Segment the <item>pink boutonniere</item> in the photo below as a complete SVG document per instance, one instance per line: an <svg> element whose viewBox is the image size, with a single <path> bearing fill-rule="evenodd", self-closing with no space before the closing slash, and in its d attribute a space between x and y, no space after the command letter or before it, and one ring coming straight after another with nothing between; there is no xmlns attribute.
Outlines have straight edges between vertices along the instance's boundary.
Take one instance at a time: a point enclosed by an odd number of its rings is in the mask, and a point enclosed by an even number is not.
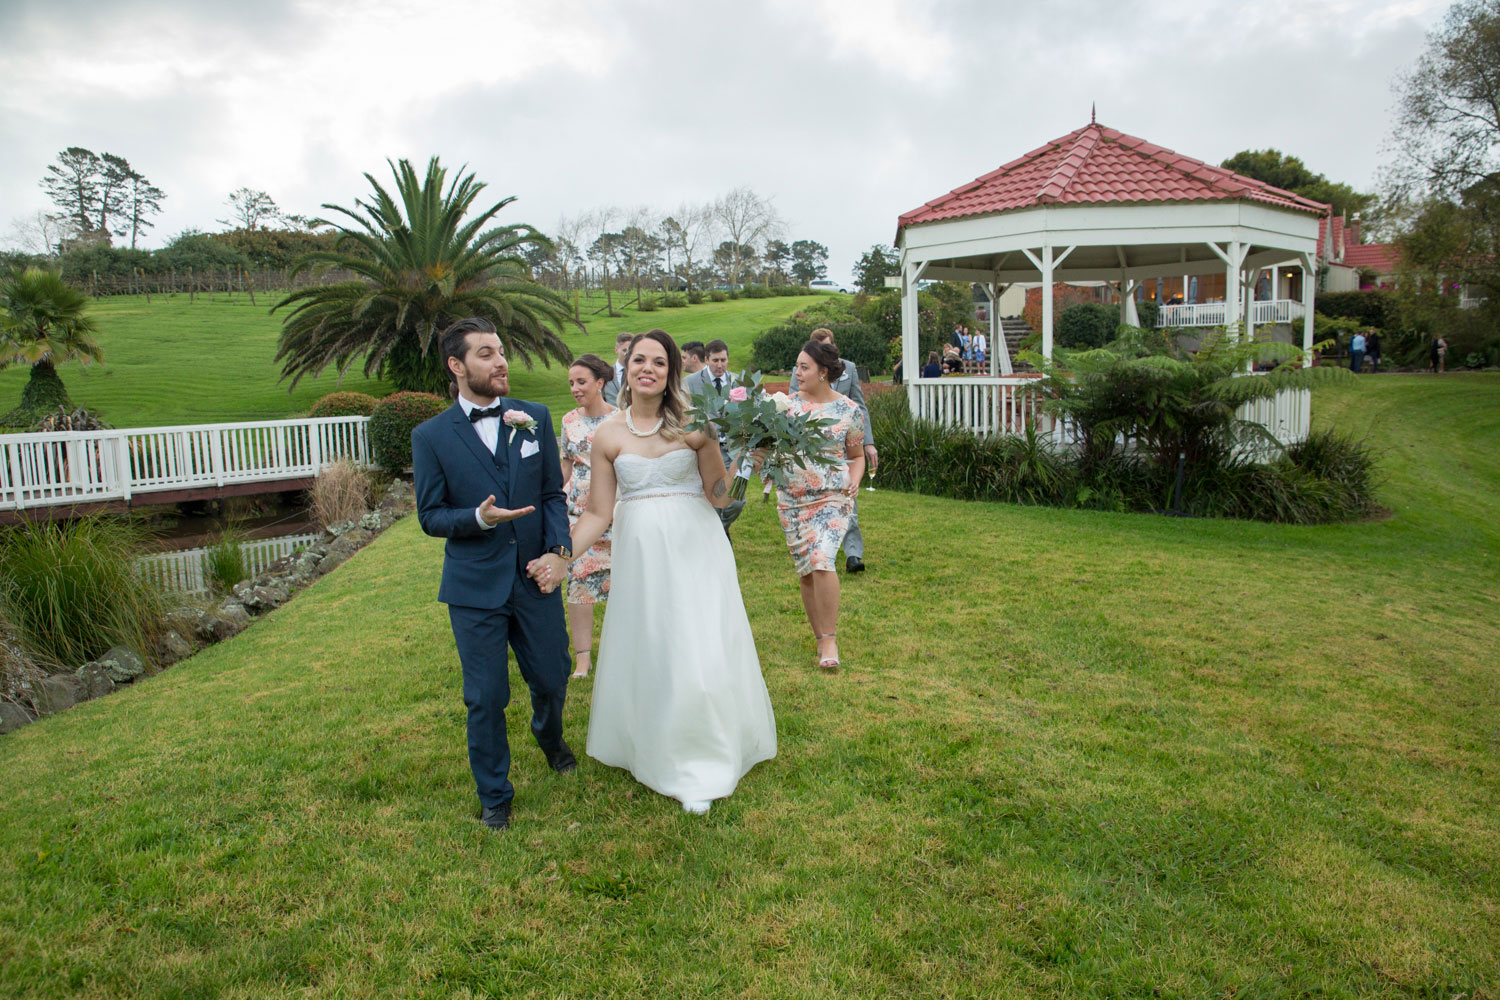
<svg viewBox="0 0 1500 1000"><path fill-rule="evenodd" d="M525 412L517 409L505 410L502 416L503 423L511 428L510 434L507 439L507 446L511 443L517 430L522 430L533 433L537 425L537 420Z"/></svg>

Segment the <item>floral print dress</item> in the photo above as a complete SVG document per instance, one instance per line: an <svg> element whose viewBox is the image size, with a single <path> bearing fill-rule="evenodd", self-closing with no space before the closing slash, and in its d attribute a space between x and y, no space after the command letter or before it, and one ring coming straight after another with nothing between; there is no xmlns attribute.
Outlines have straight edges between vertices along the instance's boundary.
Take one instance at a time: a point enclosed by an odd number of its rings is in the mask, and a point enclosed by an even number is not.
<svg viewBox="0 0 1500 1000"><path fill-rule="evenodd" d="M778 510L784 534L798 575L803 576L815 571L834 571L838 550L849 527L855 502L846 492L850 484L847 447L862 445L863 423L859 406L845 396L840 395L826 404L814 404L797 397L792 401L795 411L836 421L822 430L826 443L821 460L790 470L787 487L778 487Z"/></svg>
<svg viewBox="0 0 1500 1000"><path fill-rule="evenodd" d="M580 409L574 409L562 417L562 460L571 464L571 475L568 480L566 503L570 525L574 524L587 508L591 470L591 447L597 429L614 411L599 417L589 417ZM572 563L565 601L570 604L592 604L606 601L610 586L610 534L607 529L600 540Z"/></svg>

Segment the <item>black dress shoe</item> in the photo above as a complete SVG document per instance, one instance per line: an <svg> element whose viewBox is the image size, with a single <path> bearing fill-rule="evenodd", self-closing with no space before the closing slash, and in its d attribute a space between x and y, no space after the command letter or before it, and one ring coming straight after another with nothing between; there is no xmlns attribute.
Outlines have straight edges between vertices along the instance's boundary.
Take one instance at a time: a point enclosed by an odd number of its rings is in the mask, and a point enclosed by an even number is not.
<svg viewBox="0 0 1500 1000"><path fill-rule="evenodd" d="M851 574L865 571L865 565L862 559L857 556L849 556L846 561L846 572Z"/></svg>
<svg viewBox="0 0 1500 1000"><path fill-rule="evenodd" d="M572 751L565 742L560 742L559 747L553 750L544 749L544 753L552 769L559 774L564 774L577 770L577 761Z"/></svg>
<svg viewBox="0 0 1500 1000"><path fill-rule="evenodd" d="M508 829L510 824L511 804L508 802L496 807L483 807L480 819L481 823L490 829L501 830Z"/></svg>

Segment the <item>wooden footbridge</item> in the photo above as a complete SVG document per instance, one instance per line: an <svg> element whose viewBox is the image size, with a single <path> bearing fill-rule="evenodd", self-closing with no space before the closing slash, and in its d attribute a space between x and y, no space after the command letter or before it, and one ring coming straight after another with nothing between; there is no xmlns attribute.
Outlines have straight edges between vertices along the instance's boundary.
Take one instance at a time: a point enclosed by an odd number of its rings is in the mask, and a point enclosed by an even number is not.
<svg viewBox="0 0 1500 1000"><path fill-rule="evenodd" d="M371 464L366 417L354 416L91 431L70 431L0 435L0 519L13 521L21 517L59 518L81 513L122 511L134 505L161 504L307 488L324 467L343 456L365 467Z"/></svg>

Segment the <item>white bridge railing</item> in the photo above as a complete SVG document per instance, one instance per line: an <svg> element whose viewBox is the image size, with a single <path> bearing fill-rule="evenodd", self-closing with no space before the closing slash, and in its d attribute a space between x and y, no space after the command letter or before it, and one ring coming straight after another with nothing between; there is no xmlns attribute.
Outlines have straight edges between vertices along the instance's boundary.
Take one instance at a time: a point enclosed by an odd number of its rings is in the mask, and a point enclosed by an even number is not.
<svg viewBox="0 0 1500 1000"><path fill-rule="evenodd" d="M205 575L205 561L209 548L195 548L154 553L136 559L136 570L142 576L168 589L194 595L207 594L212 589ZM319 537L315 532L243 541L240 545L248 577L255 577L278 559L309 545Z"/></svg>
<svg viewBox="0 0 1500 1000"><path fill-rule="evenodd" d="M1037 432L1050 434L1059 445L1073 444L1076 440L1072 428L1041 412L1036 375L988 377L960 377L913 381L911 388L915 394L914 417L943 425L967 428L978 434L1025 434L1028 425L1035 425ZM1242 404L1236 411L1237 418L1265 427L1283 446L1304 441L1310 430L1310 389L1282 389L1276 395ZM1270 446L1251 446L1250 451L1257 457L1270 457Z"/></svg>
<svg viewBox="0 0 1500 1000"><path fill-rule="evenodd" d="M1226 326L1230 320L1227 314L1226 302L1175 304L1161 307L1157 323L1158 327L1204 328ZM1288 324L1304 315L1303 303L1296 300L1260 300L1252 303L1252 320L1255 325L1278 324Z"/></svg>
<svg viewBox="0 0 1500 1000"><path fill-rule="evenodd" d="M130 499L143 494L312 477L337 458L346 457L361 465L371 464L366 417L354 416L98 431L70 431L0 435L0 510Z"/></svg>

